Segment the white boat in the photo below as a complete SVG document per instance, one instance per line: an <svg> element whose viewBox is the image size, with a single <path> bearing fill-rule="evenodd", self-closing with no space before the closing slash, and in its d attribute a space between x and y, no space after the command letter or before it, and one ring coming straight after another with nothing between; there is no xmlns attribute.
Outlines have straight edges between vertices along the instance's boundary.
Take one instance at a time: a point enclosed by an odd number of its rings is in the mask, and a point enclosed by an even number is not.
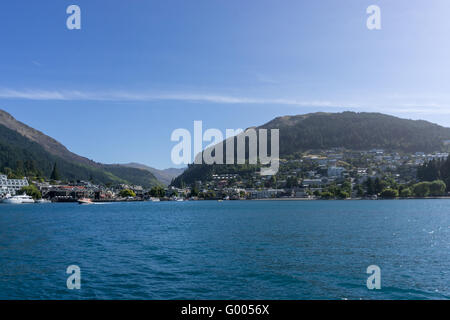
<svg viewBox="0 0 450 320"><path fill-rule="evenodd" d="M94 204L94 203L91 199L87 198L82 198L78 200L78 203L82 205L85 205Z"/></svg>
<svg viewBox="0 0 450 320"><path fill-rule="evenodd" d="M41 204L47 203L51 203L51 201L47 199L38 199L40 200L36 200L35 202Z"/></svg>
<svg viewBox="0 0 450 320"><path fill-rule="evenodd" d="M18 195L10 197L4 198L2 202L6 204L24 204L35 203L35 202L32 197L25 194L23 195Z"/></svg>
<svg viewBox="0 0 450 320"><path fill-rule="evenodd" d="M160 198L152 197L150 200L153 202L160 202Z"/></svg>

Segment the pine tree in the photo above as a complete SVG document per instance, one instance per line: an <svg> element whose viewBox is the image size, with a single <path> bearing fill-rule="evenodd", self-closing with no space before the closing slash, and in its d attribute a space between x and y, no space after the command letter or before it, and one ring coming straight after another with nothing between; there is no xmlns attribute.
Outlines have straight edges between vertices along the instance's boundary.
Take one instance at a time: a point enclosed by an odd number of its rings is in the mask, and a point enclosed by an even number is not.
<svg viewBox="0 0 450 320"><path fill-rule="evenodd" d="M60 180L60 178L59 173L57 169L57 165L55 161L54 165L53 170L50 177L51 180Z"/></svg>

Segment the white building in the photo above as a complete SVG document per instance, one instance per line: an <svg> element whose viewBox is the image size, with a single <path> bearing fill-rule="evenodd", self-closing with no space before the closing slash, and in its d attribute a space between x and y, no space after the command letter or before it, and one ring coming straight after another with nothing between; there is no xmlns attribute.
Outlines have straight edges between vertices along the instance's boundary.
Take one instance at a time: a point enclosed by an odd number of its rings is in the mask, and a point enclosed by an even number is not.
<svg viewBox="0 0 450 320"><path fill-rule="evenodd" d="M261 190L249 190L253 199L258 199L273 198L277 196L279 194L284 192L284 190L282 189L265 189Z"/></svg>
<svg viewBox="0 0 450 320"><path fill-rule="evenodd" d="M4 195L8 194L12 195L12 196L17 194L15 193L21 189L21 188L29 185L27 180L26 178L22 179L8 179L6 175L0 175L0 195Z"/></svg>

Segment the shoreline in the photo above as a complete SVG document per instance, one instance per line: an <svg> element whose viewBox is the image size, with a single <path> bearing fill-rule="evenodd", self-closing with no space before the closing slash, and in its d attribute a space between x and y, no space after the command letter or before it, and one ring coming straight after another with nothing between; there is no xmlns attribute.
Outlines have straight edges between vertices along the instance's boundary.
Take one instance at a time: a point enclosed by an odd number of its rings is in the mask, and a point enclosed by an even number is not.
<svg viewBox="0 0 450 320"><path fill-rule="evenodd" d="M370 199L360 198L338 199L319 199L297 198L275 198L253 199L246 199L244 200L259 201L274 201L278 200L285 201L334 201L332 200L339 201L355 201L368 200L372 201L383 200L431 200L450 199L450 196L443 196L441 197L419 197L397 198L388 198Z"/></svg>

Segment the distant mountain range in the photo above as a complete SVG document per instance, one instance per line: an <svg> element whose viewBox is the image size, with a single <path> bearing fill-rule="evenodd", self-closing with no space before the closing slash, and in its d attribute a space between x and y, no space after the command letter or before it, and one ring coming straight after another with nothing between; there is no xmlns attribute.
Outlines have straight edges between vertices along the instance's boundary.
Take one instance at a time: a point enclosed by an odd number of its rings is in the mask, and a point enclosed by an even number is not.
<svg viewBox="0 0 450 320"><path fill-rule="evenodd" d="M146 170L150 171L160 182L166 186L170 184L172 180L183 173L187 168L170 168L162 170L161 170L141 164L137 163L129 163L125 164L121 164L121 166Z"/></svg>
<svg viewBox="0 0 450 320"><path fill-rule="evenodd" d="M409 120L378 113L365 113L344 112L340 113L315 113L300 115L278 117L255 129L279 129L280 158L292 157L307 151L317 151L335 148L344 148L350 150L359 150L382 149L387 151L410 152L423 152L440 151L444 149L446 141L450 140L450 128L443 127L423 120ZM206 179L215 173L223 173L224 170L233 171L233 167L229 167L203 164L204 165L192 165L181 175L175 179L174 185L191 184L196 181Z"/></svg>
<svg viewBox="0 0 450 320"><path fill-rule="evenodd" d="M54 139L16 120L7 112L0 110L0 173L10 171L25 175L36 175L49 178L56 162L61 178L67 180L91 180L97 183L112 184L122 183L140 185L147 187L164 184L176 174L171 168L167 172L161 171L162 181L158 180L152 172L146 168L139 168L135 166L112 164L104 164L93 161L69 151L66 147Z"/></svg>

